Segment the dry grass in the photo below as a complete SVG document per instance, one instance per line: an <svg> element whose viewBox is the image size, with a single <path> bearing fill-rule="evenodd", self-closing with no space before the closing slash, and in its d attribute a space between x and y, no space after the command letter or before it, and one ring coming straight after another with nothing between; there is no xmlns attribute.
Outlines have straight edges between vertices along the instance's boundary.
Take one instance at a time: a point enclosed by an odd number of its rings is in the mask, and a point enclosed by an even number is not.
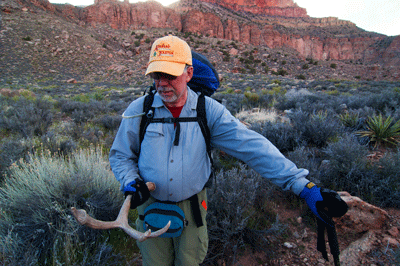
<svg viewBox="0 0 400 266"><path fill-rule="evenodd" d="M243 110L236 114L236 118L243 122L251 124L253 123L264 122L279 122L288 121L288 118L277 113L276 109L271 109L267 110L258 108L254 108L251 110Z"/></svg>

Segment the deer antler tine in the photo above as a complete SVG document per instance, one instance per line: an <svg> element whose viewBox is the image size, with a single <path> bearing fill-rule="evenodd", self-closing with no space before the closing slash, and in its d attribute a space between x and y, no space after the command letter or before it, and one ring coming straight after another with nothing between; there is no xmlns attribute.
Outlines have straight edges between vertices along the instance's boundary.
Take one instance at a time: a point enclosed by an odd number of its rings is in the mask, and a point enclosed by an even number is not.
<svg viewBox="0 0 400 266"><path fill-rule="evenodd" d="M102 221L95 219L88 215L86 211L82 209L77 209L71 206L71 210L73 215L78 222L79 224L88 226L89 227L95 229L110 229L119 227L116 221Z"/></svg>
<svg viewBox="0 0 400 266"><path fill-rule="evenodd" d="M141 242L148 238L152 238L157 237L166 232L170 226L171 222L170 222L163 228L153 233L149 230L144 233L138 231L129 226L128 221L128 216L130 208L131 199L132 195L128 195L125 200L121 208L118 216L116 220L111 222L107 221L102 221L95 219L88 215L86 211L81 209L77 209L73 207L71 209L73 215L79 224L87 226L94 229L107 229L118 228L122 229L129 235L135 239ZM146 184L151 192L155 188L154 183L148 182Z"/></svg>

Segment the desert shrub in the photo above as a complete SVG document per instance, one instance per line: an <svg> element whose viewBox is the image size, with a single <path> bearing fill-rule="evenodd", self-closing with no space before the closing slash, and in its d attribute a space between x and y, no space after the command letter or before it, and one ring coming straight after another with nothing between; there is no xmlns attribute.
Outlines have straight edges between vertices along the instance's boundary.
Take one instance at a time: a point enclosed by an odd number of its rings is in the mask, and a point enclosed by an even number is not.
<svg viewBox="0 0 400 266"><path fill-rule="evenodd" d="M335 143L331 143L324 150L327 163L320 172L320 180L323 185L332 189L340 191L348 191L350 194L355 195L372 204L384 207L391 207L400 208L400 182L398 176L400 161L400 151L387 153L377 162L368 160L369 151L367 145L361 145L354 135L347 135Z"/></svg>
<svg viewBox="0 0 400 266"><path fill-rule="evenodd" d="M271 73L274 75L279 75L284 76L288 73L287 70L283 69L279 69L278 71L272 71Z"/></svg>
<svg viewBox="0 0 400 266"><path fill-rule="evenodd" d="M102 101L91 100L87 102L76 101L61 99L58 104L62 112L69 116L77 123L84 123L93 118L97 115L102 114L109 112L109 110L106 103Z"/></svg>
<svg viewBox="0 0 400 266"><path fill-rule="evenodd" d="M259 102L260 97L259 96L257 93L249 92L251 91L246 91L244 94L245 98L250 102L255 103Z"/></svg>
<svg viewBox="0 0 400 266"><path fill-rule="evenodd" d="M273 144L283 153L287 152L292 151L301 144L301 140L300 136L293 128L289 123L275 123L267 121L265 122L252 124L251 129L259 133L265 137Z"/></svg>
<svg viewBox="0 0 400 266"><path fill-rule="evenodd" d="M278 97L277 99L277 103L275 104L275 108L281 111L283 111L293 109L301 109L308 110L311 112L317 109L316 105L319 105L318 110L325 110L327 107L325 103L324 99L321 95L311 94L299 94L294 97Z"/></svg>
<svg viewBox="0 0 400 266"><path fill-rule="evenodd" d="M98 123L106 129L111 130L119 129L118 128L122 120L122 116L120 115L105 115L101 117L96 121Z"/></svg>
<svg viewBox="0 0 400 266"><path fill-rule="evenodd" d="M266 108L270 108L273 104L275 100L275 96L271 94L263 92L260 96L260 106Z"/></svg>
<svg viewBox="0 0 400 266"><path fill-rule="evenodd" d="M77 148L77 144L75 141L64 136L60 136L56 134L56 133L52 131L49 131L41 137L41 143L43 148L47 150L52 154L65 156L73 152Z"/></svg>
<svg viewBox="0 0 400 266"><path fill-rule="evenodd" d="M324 186L337 191L348 191L350 194L359 196L365 199L370 198L371 189L375 179L377 178L377 175L370 166L367 157L369 152L367 146L360 144L354 135L344 135L336 142L329 143L323 150L325 161L325 163L321 170L319 178L323 186Z"/></svg>
<svg viewBox="0 0 400 266"><path fill-rule="evenodd" d="M309 174L308 178L313 181L317 183L318 183L318 178L320 169L319 168L321 164L322 160L322 159L319 154L320 154L320 149L315 149L307 148L303 146L298 147L292 151L285 154L288 159L295 163L298 168L303 168L308 170Z"/></svg>
<svg viewBox="0 0 400 266"><path fill-rule="evenodd" d="M302 80L306 80L306 76L302 74L300 74L296 76L296 78Z"/></svg>
<svg viewBox="0 0 400 266"><path fill-rule="evenodd" d="M261 211L257 207L260 201L255 202L259 195L267 195L267 190L274 186L270 184L261 186L263 182L268 182L263 180L256 172L250 169L246 169L243 164L241 167L232 169L228 171L221 171L217 174L216 181L212 187L208 190L209 205L209 209L207 217L207 221L209 233L209 251L205 263L213 265L218 261L224 261L228 265L233 265L240 250L247 244L257 245L255 238L248 237L256 230L258 235L264 235L270 233L279 234L278 228L283 229L273 222L276 221L276 214L271 214L272 221L263 221L264 227L254 223L258 211ZM266 243L260 237L258 245Z"/></svg>
<svg viewBox="0 0 400 266"><path fill-rule="evenodd" d="M95 126L93 127L88 127L84 129L80 138L81 145L83 145L86 147L88 147L94 144L96 145L100 145L102 143L102 139L104 135L104 133L99 127Z"/></svg>
<svg viewBox="0 0 400 266"><path fill-rule="evenodd" d="M308 145L315 146L319 148L326 146L329 141L333 138L339 135L343 132L343 127L340 123L337 118L327 112L318 112L310 113L299 110L288 115L295 129L301 137L301 141L308 144Z"/></svg>
<svg viewBox="0 0 400 266"><path fill-rule="evenodd" d="M30 101L23 98L19 98L15 101L11 99L2 102L8 108L3 108L0 112L0 128L14 134L19 134L25 138L36 136L40 136L45 133L47 129L52 123L53 119L53 115L51 112L53 106L51 102L40 100Z"/></svg>
<svg viewBox="0 0 400 266"><path fill-rule="evenodd" d="M245 96L242 94L236 95L238 94L227 94L217 93L213 95L213 98L223 103L228 110L233 114L235 114L243 109L243 102L245 102Z"/></svg>
<svg viewBox="0 0 400 266"><path fill-rule="evenodd" d="M115 220L123 200L122 194L119 190L119 185L109 169L107 161L103 158L101 150L90 149L77 151L71 155L69 159L51 156L51 153L44 152L39 155L32 155L27 162L22 162L12 167L4 185L0 189L0 211L2 215L0 230L0 247L6 246L6 242L18 243L18 250L11 245L2 251L6 260L16 260L17 265L27 265L22 262L28 260L29 264L46 265L117 265L120 257L107 245L107 236L101 230L94 230L78 224L71 215L70 207L84 208L92 216L101 220Z"/></svg>
<svg viewBox="0 0 400 266"><path fill-rule="evenodd" d="M370 92L347 97L342 99L347 106L352 109L358 109L362 108L369 107L376 111L383 113L388 110L396 110L400 103L400 95L394 91L383 90L378 92L380 93L374 92Z"/></svg>
<svg viewBox="0 0 400 266"><path fill-rule="evenodd" d="M8 169L11 165L19 160L19 159L24 158L28 155L28 153L33 151L34 144L32 139L24 139L6 138L1 141L0 147L0 184Z"/></svg>
<svg viewBox="0 0 400 266"><path fill-rule="evenodd" d="M130 104L124 101L118 100L120 101L112 101L109 103L108 103L107 107L113 111L118 113L122 114L128 106Z"/></svg>
<svg viewBox="0 0 400 266"><path fill-rule="evenodd" d="M400 104L400 96L398 93L391 91L383 90L382 92L378 93L370 94L366 96L366 101L365 105L371 107L375 110L383 113L386 110L393 110L397 109Z"/></svg>
<svg viewBox="0 0 400 266"><path fill-rule="evenodd" d="M385 154L382 158L380 158L379 162L374 164L376 171L379 176L374 185L373 190L371 194L373 202L377 204L382 207L391 207L400 208L400 181L398 177L398 173L400 172L400 149L394 152L389 152Z"/></svg>
<svg viewBox="0 0 400 266"><path fill-rule="evenodd" d="M393 121L393 118L389 116L385 120L381 114L369 118L367 122L368 124L367 130L357 131L356 133L361 136L370 138L371 142L375 143L375 147L383 145L397 145L400 141L400 123L398 120L395 124Z"/></svg>

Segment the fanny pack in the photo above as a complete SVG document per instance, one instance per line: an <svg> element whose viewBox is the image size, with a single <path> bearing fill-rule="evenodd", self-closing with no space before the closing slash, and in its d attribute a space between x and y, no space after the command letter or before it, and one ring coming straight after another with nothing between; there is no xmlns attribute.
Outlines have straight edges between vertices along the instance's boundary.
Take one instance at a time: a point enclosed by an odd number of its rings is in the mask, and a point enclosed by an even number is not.
<svg viewBox="0 0 400 266"><path fill-rule="evenodd" d="M174 204L170 204L158 202L154 202L145 209L143 217L144 223L144 227L146 231L149 229L153 232L163 228L171 220L171 224L167 232L158 237L171 238L180 236L184 228L187 224L184 213L181 208Z"/></svg>

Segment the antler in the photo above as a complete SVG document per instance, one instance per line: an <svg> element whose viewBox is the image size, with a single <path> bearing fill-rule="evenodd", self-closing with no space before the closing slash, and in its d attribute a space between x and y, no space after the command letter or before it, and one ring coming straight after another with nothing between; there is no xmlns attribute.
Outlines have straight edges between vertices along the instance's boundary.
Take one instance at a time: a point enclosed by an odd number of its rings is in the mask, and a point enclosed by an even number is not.
<svg viewBox="0 0 400 266"><path fill-rule="evenodd" d="M79 224L87 226L94 229L107 229L118 228L122 229L129 235L135 239L141 242L149 238L157 237L166 232L170 228L171 221L163 228L152 233L150 229L144 233L138 231L129 226L128 221L128 215L130 207L132 195L128 195L125 200L121 208L118 216L115 221L102 221L95 219L88 215L86 211L82 209L77 209L73 207L71 209L73 215ZM150 191L155 190L155 184L151 182L146 183Z"/></svg>

